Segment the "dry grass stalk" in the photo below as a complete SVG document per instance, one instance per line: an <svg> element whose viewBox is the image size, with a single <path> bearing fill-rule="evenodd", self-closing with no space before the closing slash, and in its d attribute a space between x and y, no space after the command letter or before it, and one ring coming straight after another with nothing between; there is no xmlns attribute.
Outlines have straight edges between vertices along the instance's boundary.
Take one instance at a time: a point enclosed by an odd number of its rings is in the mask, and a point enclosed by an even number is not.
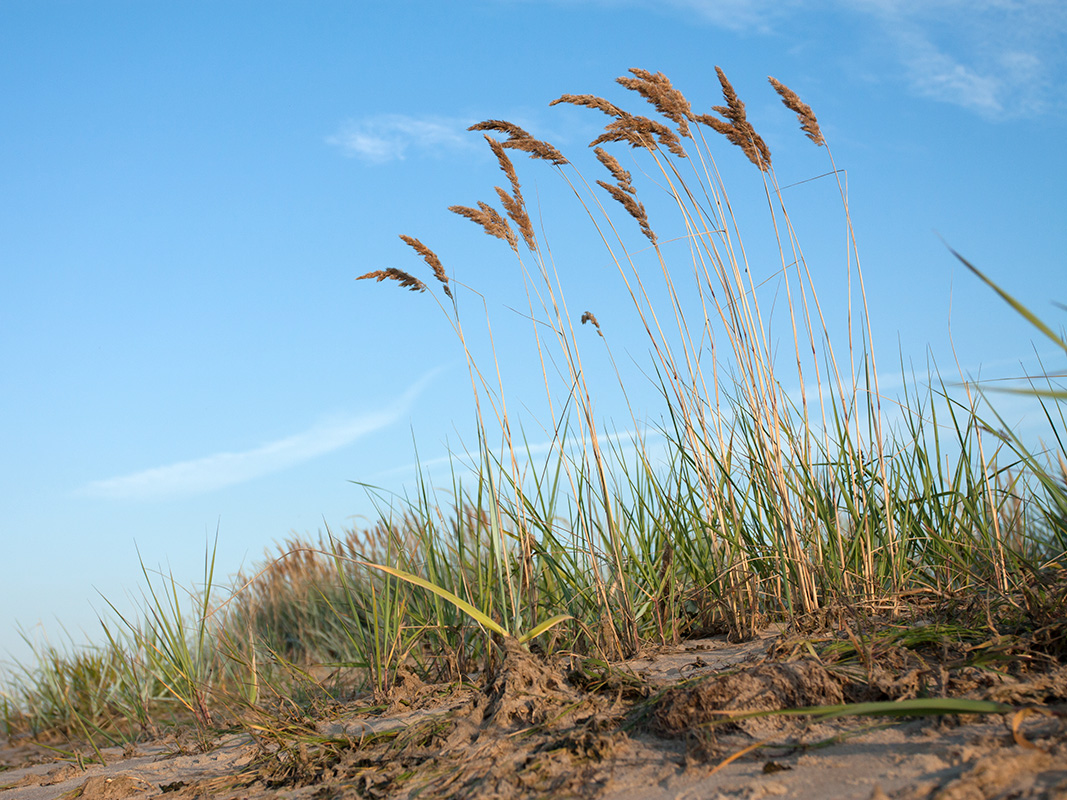
<svg viewBox="0 0 1067 800"><path fill-rule="evenodd" d="M401 234L400 238L422 256L433 271L435 276L443 285L445 294L451 299L453 296L449 286L449 279L437 255L419 240L413 237Z"/></svg>
<svg viewBox="0 0 1067 800"><path fill-rule="evenodd" d="M374 278L378 282L388 279L397 281L403 287L420 292L425 291L426 287L423 282L411 275L401 270L394 268L388 268L386 269L369 272L356 278L356 280L360 280Z"/></svg>
<svg viewBox="0 0 1067 800"><path fill-rule="evenodd" d="M698 115L695 120L707 125L727 137L730 142L740 147L753 164L763 171L767 171L771 164L771 155L768 147L747 119L744 104L739 98L721 68L716 65L716 70L726 102L726 106L714 106L713 110L719 113L726 121L721 120L711 115Z"/></svg>
<svg viewBox="0 0 1067 800"><path fill-rule="evenodd" d="M520 186L514 166L501 143L485 134L486 139L497 158L501 169L509 179L513 190L510 195L500 187L495 187L504 208L508 215L518 227L528 248L535 253L538 248L532 225L526 209Z"/></svg>
<svg viewBox="0 0 1067 800"><path fill-rule="evenodd" d="M561 166L570 162L554 147L546 142L536 139L523 129L515 124L501 120L488 120L468 127L469 131L495 131L508 134L508 139L502 143L503 147L527 152L531 158L546 160L557 166Z"/></svg>
<svg viewBox="0 0 1067 800"><path fill-rule="evenodd" d="M679 136L691 138L688 122L694 118L690 103L681 92L673 87L669 79L662 72L652 73L644 69L632 68L628 71L636 77L631 78L623 77L617 78L616 82L628 89L638 92L660 112L678 126Z"/></svg>
<svg viewBox="0 0 1067 800"><path fill-rule="evenodd" d="M563 103L590 108L601 111L616 118L627 116L629 115L605 99L589 94L581 95L565 94L548 104L552 106Z"/></svg>
<svg viewBox="0 0 1067 800"><path fill-rule="evenodd" d="M458 215L469 219L482 226L486 233L490 235L505 241L517 252L517 237L503 216L493 208L484 202L478 201L479 209L456 205L450 206L449 210Z"/></svg>
<svg viewBox="0 0 1067 800"><path fill-rule="evenodd" d="M825 145L825 140L813 111L810 106L802 102L798 95L786 86L771 76L767 76L769 81L781 98L786 107L795 112L807 137L817 145L821 146Z"/></svg>

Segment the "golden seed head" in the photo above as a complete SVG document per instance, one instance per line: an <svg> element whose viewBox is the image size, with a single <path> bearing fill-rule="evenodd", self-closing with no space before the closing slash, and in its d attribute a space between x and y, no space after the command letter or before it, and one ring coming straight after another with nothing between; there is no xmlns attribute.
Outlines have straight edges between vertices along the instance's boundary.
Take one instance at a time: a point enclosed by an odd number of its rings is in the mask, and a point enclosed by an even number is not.
<svg viewBox="0 0 1067 800"><path fill-rule="evenodd" d="M681 92L673 87L669 79L661 72L652 73L642 69L632 68L628 71L636 77L631 78L621 77L617 79L617 83L640 94L660 112L678 126L678 133L683 137L691 137L688 123L693 117L690 103Z"/></svg>
<svg viewBox="0 0 1067 800"><path fill-rule="evenodd" d="M400 238L422 256L426 262L432 269L436 278L443 284L445 294L450 298L454 298L450 289L448 277L437 255L420 241L416 238L400 234Z"/></svg>
<svg viewBox="0 0 1067 800"><path fill-rule="evenodd" d="M403 287L420 292L425 291L426 287L422 281L401 270L393 268L386 268L386 269L369 272L356 278L356 280L360 280L373 278L378 282L388 279L397 281Z"/></svg>
<svg viewBox="0 0 1067 800"><path fill-rule="evenodd" d="M502 143L503 147L527 152L531 158L546 160L558 166L569 163L567 159L554 147L546 142L534 138L522 128L512 123L501 120L488 120L468 127L470 131L485 131L490 130L508 134L508 139Z"/></svg>
<svg viewBox="0 0 1067 800"><path fill-rule="evenodd" d="M598 184L612 195L615 200L621 204L634 219L638 221L643 233L654 246L657 242L657 238L649 223L646 211L642 203L637 200L634 195L621 187L598 180Z"/></svg>
<svg viewBox="0 0 1067 800"><path fill-rule="evenodd" d="M597 158L611 173L621 188L629 193L634 194L634 190L632 184L631 174L621 166L617 159L601 148L597 147L593 149Z"/></svg>
<svg viewBox="0 0 1067 800"><path fill-rule="evenodd" d="M487 234L506 241L517 253L517 237L502 215L486 203L479 201L479 209L461 206L450 206L449 210L458 215L469 219L480 225Z"/></svg>
<svg viewBox="0 0 1067 800"><path fill-rule="evenodd" d="M518 227L528 248L533 252L537 252L537 243L521 191L521 187L513 164L505 151L505 145L485 134L486 139L497 158L499 165L511 183L512 191L510 195L504 190L499 187L495 187L505 210Z"/></svg>
<svg viewBox="0 0 1067 800"><path fill-rule="evenodd" d="M698 115L695 120L707 125L726 137L732 143L740 147L747 157L762 171L767 171L771 164L771 154L766 144L747 120L744 103L740 100L721 68L715 67L722 89L726 105L713 107L726 121L720 120L711 115Z"/></svg>
<svg viewBox="0 0 1067 800"><path fill-rule="evenodd" d="M581 95L565 94L548 105L553 106L561 103L565 103L599 110L609 115L617 118L625 116L627 114L605 99L589 94Z"/></svg>
<svg viewBox="0 0 1067 800"><path fill-rule="evenodd" d="M522 151L528 153L531 158L545 160L558 167L570 163L555 147L541 140L530 138L509 140L504 143L505 147Z"/></svg>
<svg viewBox="0 0 1067 800"><path fill-rule="evenodd" d="M512 123L502 120L488 120L469 126L468 131L485 131L490 130L508 134L509 137L518 138L532 138L529 133L520 127Z"/></svg>
<svg viewBox="0 0 1067 800"><path fill-rule="evenodd" d="M825 145L825 141L814 113L810 106L802 102L798 95L786 86L769 75L768 80L782 99L784 105L796 113L802 129L810 140L819 146Z"/></svg>
<svg viewBox="0 0 1067 800"><path fill-rule="evenodd" d="M671 129L661 123L644 117L627 115L607 125L604 133L590 143L591 148L606 142L625 142L636 148L644 148L652 151L657 149L657 141L678 157L688 158L678 138Z"/></svg>
<svg viewBox="0 0 1067 800"><path fill-rule="evenodd" d="M593 313L589 311L585 311L581 318L581 324L592 323L601 337L603 336L599 323Z"/></svg>

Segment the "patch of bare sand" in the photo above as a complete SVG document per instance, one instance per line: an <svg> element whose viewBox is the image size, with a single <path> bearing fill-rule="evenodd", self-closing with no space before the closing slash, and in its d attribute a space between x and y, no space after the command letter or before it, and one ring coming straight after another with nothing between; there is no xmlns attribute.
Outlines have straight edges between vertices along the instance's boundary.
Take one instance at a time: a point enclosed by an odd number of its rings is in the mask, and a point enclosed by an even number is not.
<svg viewBox="0 0 1067 800"><path fill-rule="evenodd" d="M56 798L249 798L253 800L360 798L481 798L598 797L607 800L693 800L700 798L812 798L987 800L1067 796L1067 739L1062 720L1034 715L1022 722L1019 745L1004 719L987 717L905 721L837 720L815 724L777 717L709 727L717 711L835 703L857 694L848 679L810 658L782 662L765 660L778 632L738 646L721 639L706 639L644 655L606 671L601 680L573 672L561 661L546 662L511 644L479 688L426 686L412 676L401 682L384 713L339 715L292 745L256 743L243 733L222 737L209 752L192 752L170 745L143 746L135 753L104 750L108 766L26 762L42 758L40 749L0 747L0 765L18 764L0 773L0 800L52 800ZM1063 702L1065 675L1060 667L1028 679L994 681L981 691L1017 702Z"/></svg>

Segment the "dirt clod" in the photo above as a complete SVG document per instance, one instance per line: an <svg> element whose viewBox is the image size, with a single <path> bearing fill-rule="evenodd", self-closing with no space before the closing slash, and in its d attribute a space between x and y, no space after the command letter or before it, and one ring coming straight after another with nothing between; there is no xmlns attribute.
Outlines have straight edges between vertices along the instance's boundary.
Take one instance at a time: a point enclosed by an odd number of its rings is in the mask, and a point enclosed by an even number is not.
<svg viewBox="0 0 1067 800"><path fill-rule="evenodd" d="M815 660L802 660L794 662L763 664L666 690L655 703L651 726L660 735L679 736L709 723L722 721L731 715L722 712L764 711L809 706L841 704L844 700L841 682ZM781 720L749 719L735 723L748 733L768 727L780 727Z"/></svg>

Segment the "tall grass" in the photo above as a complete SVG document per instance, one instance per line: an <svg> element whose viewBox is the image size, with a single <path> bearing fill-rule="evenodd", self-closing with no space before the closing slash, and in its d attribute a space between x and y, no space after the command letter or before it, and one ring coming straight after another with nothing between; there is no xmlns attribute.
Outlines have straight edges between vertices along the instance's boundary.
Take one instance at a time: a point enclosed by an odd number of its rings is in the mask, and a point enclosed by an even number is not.
<svg viewBox="0 0 1067 800"><path fill-rule="evenodd" d="M30 719L35 729L65 718L104 731L99 696L63 684L68 672L86 679L119 662L103 683L128 687L103 705L144 721L168 697L201 727L213 724L213 707L238 714L293 704L277 687L324 666L340 683L355 673L357 685L384 694L409 671L438 680L462 680L492 657L492 636L514 636L539 649L624 657L645 645L715 631L743 641L770 620L799 621L832 613L898 612L921 596L982 596L1048 622L1036 587L1067 545L1067 490L1058 389L1039 392L1053 437L1048 449L1036 453L1000 423L979 386L963 403L945 382L906 385L891 417L884 411L861 265L843 179L811 109L779 81L770 82L811 141L826 153L828 180L836 181L846 247L834 269L848 302L824 308L814 284L826 265L809 265L765 144L721 69L722 105L699 114L664 75L635 69L617 82L656 112L647 118L594 95L564 95L554 102L608 115L605 131L592 142L593 178L551 145L505 120L476 124L505 179L491 203L450 208L511 249L524 296L500 301L524 306L543 383L551 442L547 459L535 458L505 379L507 356L498 356L488 299L450 273L432 249L411 235L401 237L430 268L431 284L393 267L359 276L433 295L466 360L477 433L475 468L468 476L455 464L447 503L421 474L411 498L380 501L378 521L368 529L284 543L255 576L235 578L233 596L217 606L206 588L186 615L173 579L159 592L149 577L145 627L131 620L101 653L62 658L43 651L15 694L4 699L9 728ZM611 327L567 304L568 271L537 234L511 153L524 152L558 180L611 267L628 306ZM638 391L616 352L636 331L650 360L641 366L662 402L657 416L634 412L630 435L609 434L595 411L600 389L585 365L606 364L627 404ZM731 202L718 160L736 158L735 147L748 159L763 218L754 223ZM655 193L646 208L630 170L641 170Z"/></svg>

